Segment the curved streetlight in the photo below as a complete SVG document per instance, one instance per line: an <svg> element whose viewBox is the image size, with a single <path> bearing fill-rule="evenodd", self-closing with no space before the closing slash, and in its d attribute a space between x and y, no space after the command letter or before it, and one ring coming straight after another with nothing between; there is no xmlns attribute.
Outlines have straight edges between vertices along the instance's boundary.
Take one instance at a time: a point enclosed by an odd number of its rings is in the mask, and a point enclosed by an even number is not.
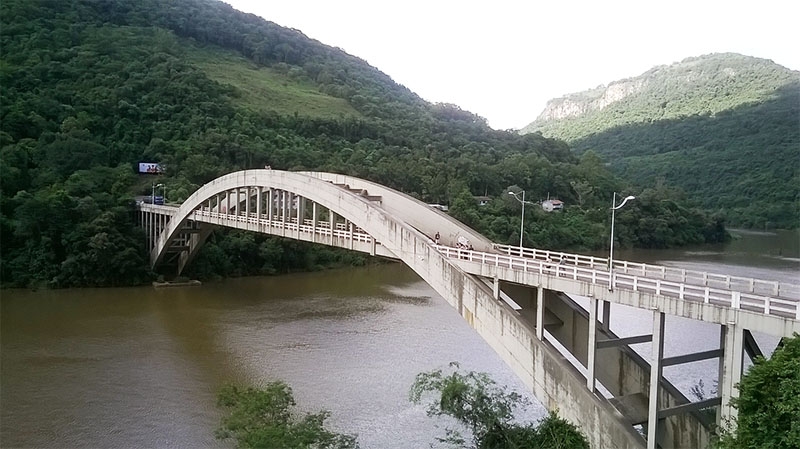
<svg viewBox="0 0 800 449"><path fill-rule="evenodd" d="M521 222L520 229L520 256L522 256L523 244L524 217L524 211L526 203L531 204L530 202L525 201L525 192L526 191L522 190L522 199L519 198L515 192L509 191L508 194L512 195L518 201L522 204Z"/></svg>
<svg viewBox="0 0 800 449"><path fill-rule="evenodd" d="M165 190L165 188L164 184L161 183L157 184L153 183L152 185L151 200L151 204L155 204L155 189L159 187L163 187Z"/></svg>
<svg viewBox="0 0 800 449"><path fill-rule="evenodd" d="M613 288L613 257L614 235L615 211L621 208L630 200L634 200L636 198L633 196L628 196L624 198L622 202L618 205L616 205L616 192L614 192L611 209L612 213L611 229L610 248L610 252L608 261L609 265L609 290L611 291Z"/></svg>

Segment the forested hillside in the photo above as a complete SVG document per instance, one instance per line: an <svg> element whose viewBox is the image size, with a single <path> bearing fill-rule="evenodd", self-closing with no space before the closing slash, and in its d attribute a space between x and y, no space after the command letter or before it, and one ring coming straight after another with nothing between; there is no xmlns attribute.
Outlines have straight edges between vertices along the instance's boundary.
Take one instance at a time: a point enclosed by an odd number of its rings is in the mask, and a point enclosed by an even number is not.
<svg viewBox="0 0 800 449"><path fill-rule="evenodd" d="M659 183L682 189L703 208L723 214L730 223L738 226L796 228L800 222L800 72L788 70L770 61L736 54L712 54L654 68L640 76L552 100L538 119L523 129L523 133L540 132L544 135L566 140L578 154L591 149L609 163L613 172L640 186L650 186Z"/></svg>
<svg viewBox="0 0 800 449"><path fill-rule="evenodd" d="M569 205L563 214L549 214L527 207L525 244L551 248L596 249L608 244L608 207L613 191L623 192L628 186L610 174L591 151L577 159L564 142L534 134L525 136L491 129L482 118L449 104L431 105L360 59L214 0L3 0L0 4L0 158L0 261L2 286L51 286L124 285L150 280L144 237L134 224L133 196L150 194L155 183L165 184L169 202L181 201L206 182L222 174L242 168L311 169L347 173L380 182L430 202L451 204L451 213L501 243L519 240L519 205L506 193L510 187L525 189L529 198L559 197ZM361 263L361 256L248 233L218 231L200 253L189 274L201 277L272 273L344 263ZM640 193L640 199L617 216L619 244L658 247L725 239L723 222L691 208L673 191L660 186ZM159 162L167 169L163 175L136 175L137 162ZM472 196L485 194L495 198L488 206L478 208Z"/></svg>

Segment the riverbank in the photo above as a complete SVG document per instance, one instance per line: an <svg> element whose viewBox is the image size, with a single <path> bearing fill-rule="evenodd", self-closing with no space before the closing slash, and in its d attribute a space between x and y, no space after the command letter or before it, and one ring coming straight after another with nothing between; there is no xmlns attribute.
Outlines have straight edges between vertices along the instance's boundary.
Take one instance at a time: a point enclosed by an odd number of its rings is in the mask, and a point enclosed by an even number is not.
<svg viewBox="0 0 800 449"><path fill-rule="evenodd" d="M198 280L187 280L185 281L161 281L163 282L155 281L151 283L154 288L162 288L181 287L198 286L202 285L202 282Z"/></svg>

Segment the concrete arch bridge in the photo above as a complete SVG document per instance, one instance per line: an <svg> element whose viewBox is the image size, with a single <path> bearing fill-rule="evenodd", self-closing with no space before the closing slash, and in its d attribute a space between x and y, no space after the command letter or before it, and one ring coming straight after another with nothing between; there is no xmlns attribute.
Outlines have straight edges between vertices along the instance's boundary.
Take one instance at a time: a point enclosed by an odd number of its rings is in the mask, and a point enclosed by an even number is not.
<svg viewBox="0 0 800 449"><path fill-rule="evenodd" d="M214 227L223 226L329 245L395 259L408 265L455 309L507 363L545 406L558 409L560 415L580 426L595 448L696 448L707 446L713 422L735 414L729 400L737 395L735 384L741 379L744 357L761 354L750 331L785 337L800 331L800 286L791 284L620 261L609 271L606 258L497 245L447 215L407 195L369 181L333 173L245 170L222 176L201 187L181 205L139 204L140 221L147 231L153 268L178 275L188 265ZM667 314L713 323L720 327L719 349L699 351L688 348L679 356L664 357L665 318ZM719 360L719 397L692 402L662 376L662 368L706 359ZM611 332L611 302L644 310L652 331L642 335L620 337ZM651 342L653 356L649 362L630 348L630 344ZM715 406L716 417L699 410Z"/></svg>

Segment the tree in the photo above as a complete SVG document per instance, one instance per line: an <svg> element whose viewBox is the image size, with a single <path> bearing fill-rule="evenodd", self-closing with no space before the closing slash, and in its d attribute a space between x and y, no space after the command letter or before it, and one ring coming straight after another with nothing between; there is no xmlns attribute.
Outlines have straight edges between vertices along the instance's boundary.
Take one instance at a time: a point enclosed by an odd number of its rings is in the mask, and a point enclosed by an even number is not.
<svg viewBox="0 0 800 449"><path fill-rule="evenodd" d="M731 449L760 448L781 449L795 449L800 447L800 335L796 333L792 338L783 340L783 344L777 348L770 359L758 357L749 371L743 376L739 386L739 397L732 400L732 405L739 410L736 431L724 432L718 444L718 448Z"/></svg>
<svg viewBox="0 0 800 449"><path fill-rule="evenodd" d="M428 416L448 415L458 421L472 436L472 447L479 449L545 449L588 449L588 442L574 425L558 417L556 413L552 412L536 426L531 423L523 424L514 421L514 410L527 404L526 400L516 392L507 392L505 387L500 387L485 373L469 372L465 374L459 371L459 365L453 361L450 365L451 373L445 374L441 369L418 374L410 392L410 400L415 403L420 403L423 396L433 392L435 398L429 403ZM445 438L438 438L439 442L446 443L460 447L466 447L466 440L458 430L447 428Z"/></svg>
<svg viewBox="0 0 800 449"><path fill-rule="evenodd" d="M264 389L247 388L243 389L230 385L224 386L218 396L218 406L228 409L228 415L222 418L222 427L215 432L218 439L235 438L238 448L331 449L353 449L358 448L355 436L336 433L325 428L325 421L329 416L329 412L325 411L300 417L293 413L292 409L296 404L290 387L281 381L269 383Z"/></svg>

